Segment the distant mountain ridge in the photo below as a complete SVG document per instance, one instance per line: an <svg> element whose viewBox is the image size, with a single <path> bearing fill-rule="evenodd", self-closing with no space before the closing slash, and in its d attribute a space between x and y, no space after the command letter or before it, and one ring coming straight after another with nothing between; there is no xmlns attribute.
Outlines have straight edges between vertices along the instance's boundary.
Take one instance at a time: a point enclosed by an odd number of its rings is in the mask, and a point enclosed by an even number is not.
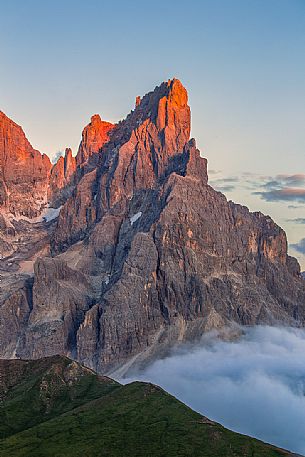
<svg viewBox="0 0 305 457"><path fill-rule="evenodd" d="M67 358L58 356L33 361L19 360L0 360L0 453L2 457L36 457L41 456L48 457L99 457L103 455L110 457L156 457L160 456L207 457L211 456L242 457L288 457L294 454L249 437L232 432L192 410L157 386L147 383L136 382L123 386L109 378L103 377Z"/></svg>
<svg viewBox="0 0 305 457"><path fill-rule="evenodd" d="M159 355L164 349L182 341L194 341L207 331L232 325L281 324L305 326L305 284L301 277L299 263L287 254L287 235L271 218L258 212L252 213L245 207L226 200L225 196L208 185L207 160L201 157L194 139L190 139L191 117L187 92L179 80L171 79L136 101L136 106L124 120L114 125L103 121L96 114L84 130L77 157L73 157L70 150L50 169L39 185L45 195L40 210L23 218L13 209L2 204L0 218L0 280L0 353L2 357L38 358L59 353L69 356L102 373L109 373L125 365L127 370L131 365ZM6 136L6 119L2 127L6 140L1 142L0 157L12 157L18 141ZM20 204L31 207L37 191L18 186ZM49 205L57 208L53 217L42 220L47 200ZM2 164L1 173L5 178L7 166ZM39 155L38 170L41 174L43 169ZM10 182L5 180L4 187L9 188Z"/></svg>

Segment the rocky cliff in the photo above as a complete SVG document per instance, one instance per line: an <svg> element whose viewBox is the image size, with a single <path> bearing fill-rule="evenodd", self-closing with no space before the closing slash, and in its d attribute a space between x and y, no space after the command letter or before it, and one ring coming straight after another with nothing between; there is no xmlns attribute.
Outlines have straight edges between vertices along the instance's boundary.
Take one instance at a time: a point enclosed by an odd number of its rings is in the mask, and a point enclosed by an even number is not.
<svg viewBox="0 0 305 457"><path fill-rule="evenodd" d="M76 158L72 156L72 151L70 148L66 148L64 156L59 157L58 161L54 165L51 170L50 179L48 190L48 199L53 206L60 206L67 198L70 194L70 192L76 181Z"/></svg>
<svg viewBox="0 0 305 457"><path fill-rule="evenodd" d="M48 179L51 168L51 163L48 157L33 148L27 139L21 127L8 118L5 114L0 111L0 207L1 213L7 211L16 216L24 216L32 218L40 214L42 206L46 204L47 200Z"/></svg>
<svg viewBox="0 0 305 457"><path fill-rule="evenodd" d="M285 232L269 218L260 213L251 213L247 208L227 201L225 197L208 185L207 160L201 157L194 140L190 138L190 111L187 93L180 81L174 79L164 83L137 101L135 109L124 120L115 125L105 123L95 115L83 133L81 144L75 163L68 152L72 172L66 173L65 163L69 160L64 158L50 171L49 192L62 205L57 219L41 225L48 243L48 255L32 254L33 274L16 269L14 281L4 275L9 267L7 263L3 266L5 288L2 285L0 316L0 354L7 356L11 355L34 358L59 353L68 355L101 372L109 372L124 364L128 365L156 355L164 348L177 342L199 338L203 332L235 323L245 325L264 323L304 326L305 322L305 287L297 261L287 255L287 242ZM21 264L14 257L13 266Z"/></svg>
<svg viewBox="0 0 305 457"><path fill-rule="evenodd" d="M89 160L93 158L97 155L104 144L108 142L110 133L114 126L113 124L106 121L101 121L100 115L96 114L91 117L91 121L84 129L82 133L82 140L78 152L76 156L76 162L79 167L83 167Z"/></svg>

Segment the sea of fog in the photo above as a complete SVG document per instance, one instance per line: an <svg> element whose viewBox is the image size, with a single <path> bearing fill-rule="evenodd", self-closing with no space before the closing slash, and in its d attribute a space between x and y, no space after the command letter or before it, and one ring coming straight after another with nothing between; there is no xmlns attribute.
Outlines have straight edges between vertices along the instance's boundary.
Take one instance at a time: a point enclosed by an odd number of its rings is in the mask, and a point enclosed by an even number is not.
<svg viewBox="0 0 305 457"><path fill-rule="evenodd" d="M244 335L238 340L233 342L221 341L214 336L206 337L198 345L180 347L164 359L156 361L143 371L130 378L121 380L124 384L135 379L149 381L159 385L195 410L233 430L256 437L262 440L305 455L305 330L289 328L279 328L264 326L247 328Z"/></svg>

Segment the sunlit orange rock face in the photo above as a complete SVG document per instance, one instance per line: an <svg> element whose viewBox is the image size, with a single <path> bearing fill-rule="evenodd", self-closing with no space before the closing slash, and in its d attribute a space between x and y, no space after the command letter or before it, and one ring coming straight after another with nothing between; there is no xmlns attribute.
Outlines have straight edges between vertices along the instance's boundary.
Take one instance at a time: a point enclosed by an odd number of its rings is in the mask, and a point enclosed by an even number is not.
<svg viewBox="0 0 305 457"><path fill-rule="evenodd" d="M91 117L91 121L84 129L82 133L82 139L76 158L76 162L77 166L81 166L88 161L88 160L93 154L97 154L103 145L108 142L109 138L109 134L114 127L112 123L101 120L100 115L96 114Z"/></svg>
<svg viewBox="0 0 305 457"><path fill-rule="evenodd" d="M89 125L85 128L77 157L78 163L89 158L95 151L99 151L97 167L101 172L97 173L95 181L89 187L80 183L76 192L77 196L84 194L84 187L90 193L89 197L93 203L95 211L90 204L90 210L79 206L86 203L87 199L77 197L77 205L74 197L68 200L60 215L56 232L54 236L54 247L67 246L72 241L83 235L90 226L96 222L91 216L98 218L111 209L116 215L124 215L129 201L136 191L143 189L154 189L159 186L159 181L163 179L176 168L196 174L207 184L207 177L206 160L201 158L194 141L190 141L191 117L187 91L178 79L174 79L163 83L141 99L137 97L135 109L129 114L125 120L110 128L108 123L102 122L99 116L93 116ZM105 135L105 125L107 131Z"/></svg>
<svg viewBox="0 0 305 457"><path fill-rule="evenodd" d="M66 195L69 188L75 184L76 180L76 158L72 156L72 151L70 148L66 148L64 156L61 156L52 168L50 176L50 181L48 193L48 198L51 202L57 206L64 200Z"/></svg>
<svg viewBox="0 0 305 457"><path fill-rule="evenodd" d="M10 212L15 215L23 215L29 217L34 217L40 214L42 207L47 203L47 197L48 181L51 168L51 163L48 157L33 148L27 139L21 127L7 117L4 113L0 112L0 208Z"/></svg>
<svg viewBox="0 0 305 457"><path fill-rule="evenodd" d="M160 178L170 171L171 166L176 167L176 160L186 161L181 155L187 147L190 138L191 120L190 108L188 104L188 93L179 80L173 79L156 87L154 91L149 93L143 97L134 110L118 128L118 133L114 130L113 135L117 150L117 157L113 157L117 163L112 173L110 187L105 195L104 189L106 180L100 182L102 202L103 207L112 207L119 204L124 206L124 202L131 198L136 189L155 187ZM123 128L124 135L120 133ZM122 187L122 179L124 184Z"/></svg>

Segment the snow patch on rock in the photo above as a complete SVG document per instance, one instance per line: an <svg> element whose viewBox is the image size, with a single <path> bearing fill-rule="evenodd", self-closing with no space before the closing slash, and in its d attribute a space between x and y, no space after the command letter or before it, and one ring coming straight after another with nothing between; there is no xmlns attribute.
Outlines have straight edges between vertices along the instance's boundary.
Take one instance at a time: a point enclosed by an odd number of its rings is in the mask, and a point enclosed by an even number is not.
<svg viewBox="0 0 305 457"><path fill-rule="evenodd" d="M131 217L130 218L130 222L132 226L142 215L142 212L139 212L137 213Z"/></svg>
<svg viewBox="0 0 305 457"><path fill-rule="evenodd" d="M59 214L62 207L61 205L59 208L45 208L42 213L40 217L40 220L43 221L48 222L58 217Z"/></svg>

